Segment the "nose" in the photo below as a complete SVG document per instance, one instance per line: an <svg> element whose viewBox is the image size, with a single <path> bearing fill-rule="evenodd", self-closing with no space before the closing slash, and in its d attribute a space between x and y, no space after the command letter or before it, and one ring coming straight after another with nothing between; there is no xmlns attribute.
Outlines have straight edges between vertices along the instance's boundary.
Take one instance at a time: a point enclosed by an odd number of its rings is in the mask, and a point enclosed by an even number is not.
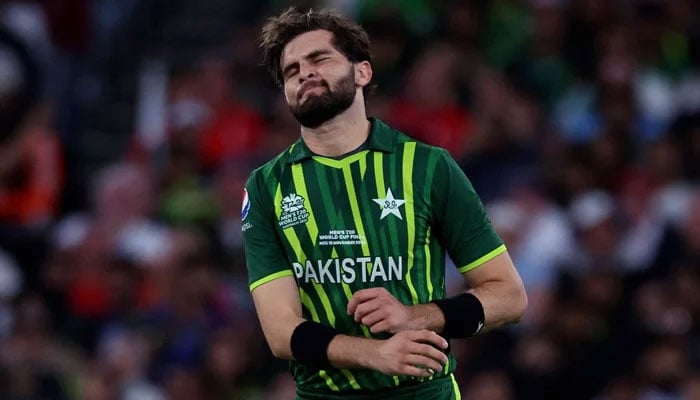
<svg viewBox="0 0 700 400"><path fill-rule="evenodd" d="M308 63L301 63L300 65L299 78L299 84L303 83L307 80L312 79L316 76L316 71L314 67L310 64Z"/></svg>

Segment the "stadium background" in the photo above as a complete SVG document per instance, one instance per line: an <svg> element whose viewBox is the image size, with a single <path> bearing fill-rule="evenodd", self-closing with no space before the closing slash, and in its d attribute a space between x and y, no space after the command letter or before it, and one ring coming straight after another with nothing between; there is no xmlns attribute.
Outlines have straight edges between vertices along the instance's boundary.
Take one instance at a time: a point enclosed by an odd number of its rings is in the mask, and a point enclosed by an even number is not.
<svg viewBox="0 0 700 400"><path fill-rule="evenodd" d="M272 359L256 321L247 287L239 222L242 184L250 170L297 139L298 129L279 92L261 68L257 37L261 21L288 4L283 1L177 0L31 0L0 3L0 399L290 399L294 389L283 362ZM372 36L377 93L368 100L369 111L419 139L448 148L474 183L511 252L528 290L531 305L522 324L454 344L459 360L458 378L466 399L700 399L700 5L692 0L490 0L330 0L296 2L301 7L327 5L359 20ZM450 283L453 293L462 287L454 272Z"/></svg>

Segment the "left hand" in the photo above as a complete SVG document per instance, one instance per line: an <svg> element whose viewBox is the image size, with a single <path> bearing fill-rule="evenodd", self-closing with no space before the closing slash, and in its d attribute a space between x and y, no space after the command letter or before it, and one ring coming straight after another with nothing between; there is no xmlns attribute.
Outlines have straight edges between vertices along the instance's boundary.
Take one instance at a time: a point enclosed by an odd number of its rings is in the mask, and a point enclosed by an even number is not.
<svg viewBox="0 0 700 400"><path fill-rule="evenodd" d="M354 293L348 304L347 309L348 314L354 316L355 321L368 327L372 333L386 332L395 333L406 330L413 329L411 325L413 318L412 307L404 305L384 288L378 287L376 288L363 289Z"/></svg>

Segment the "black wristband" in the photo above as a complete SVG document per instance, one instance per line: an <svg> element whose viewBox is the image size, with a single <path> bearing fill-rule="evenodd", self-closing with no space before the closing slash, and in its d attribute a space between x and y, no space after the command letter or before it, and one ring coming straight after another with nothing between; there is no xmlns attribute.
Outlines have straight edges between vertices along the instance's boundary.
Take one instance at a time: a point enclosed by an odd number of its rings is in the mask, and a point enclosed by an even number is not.
<svg viewBox="0 0 700 400"><path fill-rule="evenodd" d="M290 344L292 355L296 360L309 366L315 367L319 369L324 369L333 368L327 354L327 350L330 342L338 333L334 328L315 322L307 320L298 325L294 330L292 334Z"/></svg>
<svg viewBox="0 0 700 400"><path fill-rule="evenodd" d="M446 338L462 338L474 336L480 331L484 324L485 320L483 306L477 297L470 293L465 293L449 298L431 301L440 308L443 313L445 322L441 335Z"/></svg>

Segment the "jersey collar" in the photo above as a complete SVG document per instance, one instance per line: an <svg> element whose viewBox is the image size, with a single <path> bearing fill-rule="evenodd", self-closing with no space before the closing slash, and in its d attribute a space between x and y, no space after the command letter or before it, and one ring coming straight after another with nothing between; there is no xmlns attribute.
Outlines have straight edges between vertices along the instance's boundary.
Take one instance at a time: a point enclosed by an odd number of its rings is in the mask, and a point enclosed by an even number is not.
<svg viewBox="0 0 700 400"><path fill-rule="evenodd" d="M391 153L395 150L397 135L385 122L373 117L369 118L371 125L367 146L367 149ZM301 137L289 150L289 157L286 163L296 163L308 158L315 156L308 148Z"/></svg>

